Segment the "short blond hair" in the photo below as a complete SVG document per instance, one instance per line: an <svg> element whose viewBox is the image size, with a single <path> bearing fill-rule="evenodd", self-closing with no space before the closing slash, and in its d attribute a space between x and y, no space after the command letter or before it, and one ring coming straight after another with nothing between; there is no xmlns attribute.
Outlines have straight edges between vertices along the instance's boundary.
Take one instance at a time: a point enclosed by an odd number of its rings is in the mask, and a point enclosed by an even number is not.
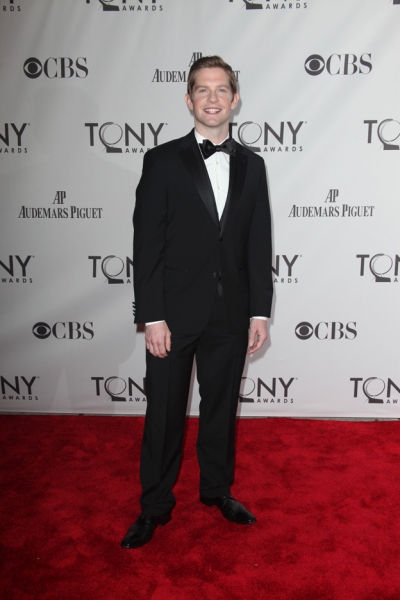
<svg viewBox="0 0 400 600"><path fill-rule="evenodd" d="M192 65L189 72L187 84L187 91L190 97L194 87L198 71L205 68L221 68L227 73L231 90L233 95L237 92L237 79L230 65L225 62L221 57L216 55L214 56L207 56L197 59Z"/></svg>

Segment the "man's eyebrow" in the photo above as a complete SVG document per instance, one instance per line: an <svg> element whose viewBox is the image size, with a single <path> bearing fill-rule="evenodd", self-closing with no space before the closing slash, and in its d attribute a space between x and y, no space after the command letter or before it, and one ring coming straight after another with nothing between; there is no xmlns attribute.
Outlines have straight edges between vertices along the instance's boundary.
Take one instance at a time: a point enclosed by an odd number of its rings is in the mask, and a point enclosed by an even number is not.
<svg viewBox="0 0 400 600"><path fill-rule="evenodd" d="M194 89L206 87L209 87L209 85L205 84L195 84ZM229 88L229 85L227 84L219 84L221 85L217 85L217 87L224 88Z"/></svg>

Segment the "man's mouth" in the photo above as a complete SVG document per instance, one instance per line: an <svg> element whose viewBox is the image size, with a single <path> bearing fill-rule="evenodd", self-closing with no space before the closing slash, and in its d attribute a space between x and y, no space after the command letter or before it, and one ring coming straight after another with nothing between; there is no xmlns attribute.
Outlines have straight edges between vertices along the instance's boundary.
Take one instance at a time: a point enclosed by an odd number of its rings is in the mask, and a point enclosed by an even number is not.
<svg viewBox="0 0 400 600"><path fill-rule="evenodd" d="M204 111L205 112L208 114L216 114L220 112L222 110L218 108L205 108Z"/></svg>

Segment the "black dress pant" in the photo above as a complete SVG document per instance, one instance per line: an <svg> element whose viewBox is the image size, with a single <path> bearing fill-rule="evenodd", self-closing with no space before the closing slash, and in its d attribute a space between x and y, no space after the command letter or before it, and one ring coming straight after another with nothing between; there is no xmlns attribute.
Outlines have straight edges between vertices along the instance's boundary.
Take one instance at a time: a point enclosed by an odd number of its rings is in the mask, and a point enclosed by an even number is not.
<svg viewBox="0 0 400 600"><path fill-rule="evenodd" d="M234 474L234 443L237 406L248 341L248 331L232 335L227 328L222 297L217 294L209 321L204 331L194 335L172 334L172 349L166 358L156 358L147 351L146 393L147 397L147 408L141 455L140 475L142 487L141 505L143 512L156 516L164 514L175 506L175 499L172 488L177 478L180 465L187 404L194 357L196 357L197 375L201 400L199 430L196 448L200 470L200 494L207 497L229 494Z"/></svg>

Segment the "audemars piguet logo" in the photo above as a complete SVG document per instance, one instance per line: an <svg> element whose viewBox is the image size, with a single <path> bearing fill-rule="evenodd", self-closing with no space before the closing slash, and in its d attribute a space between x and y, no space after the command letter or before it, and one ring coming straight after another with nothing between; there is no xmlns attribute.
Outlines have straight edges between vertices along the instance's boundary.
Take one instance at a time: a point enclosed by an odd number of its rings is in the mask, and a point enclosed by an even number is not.
<svg viewBox="0 0 400 600"><path fill-rule="evenodd" d="M202 57L202 52L192 52L190 59L186 68L182 70L172 70L174 69L167 70L160 68L155 68L152 78L152 83L186 83L190 68L195 61ZM237 80L239 80L240 71L234 71Z"/></svg>
<svg viewBox="0 0 400 600"><path fill-rule="evenodd" d="M187 78L190 68L194 61L202 57L202 52L193 52L187 69L181 70L167 70L160 68L156 68L153 74L152 81L154 83L178 83L187 82Z"/></svg>
<svg viewBox="0 0 400 600"><path fill-rule="evenodd" d="M294 218L355 218L374 217L375 205L359 205L351 204L346 202L341 204L337 201L339 197L339 189L331 188L328 192L323 204L319 206L312 205L306 206L293 204L287 217Z"/></svg>
<svg viewBox="0 0 400 600"><path fill-rule="evenodd" d="M65 190L60 190L55 193L55 196L52 202L52 206L42 207L37 207L22 205L19 210L18 219L25 219L76 220L101 219L103 215L103 207L84 207L74 204L68 206L64 204L68 195Z"/></svg>

